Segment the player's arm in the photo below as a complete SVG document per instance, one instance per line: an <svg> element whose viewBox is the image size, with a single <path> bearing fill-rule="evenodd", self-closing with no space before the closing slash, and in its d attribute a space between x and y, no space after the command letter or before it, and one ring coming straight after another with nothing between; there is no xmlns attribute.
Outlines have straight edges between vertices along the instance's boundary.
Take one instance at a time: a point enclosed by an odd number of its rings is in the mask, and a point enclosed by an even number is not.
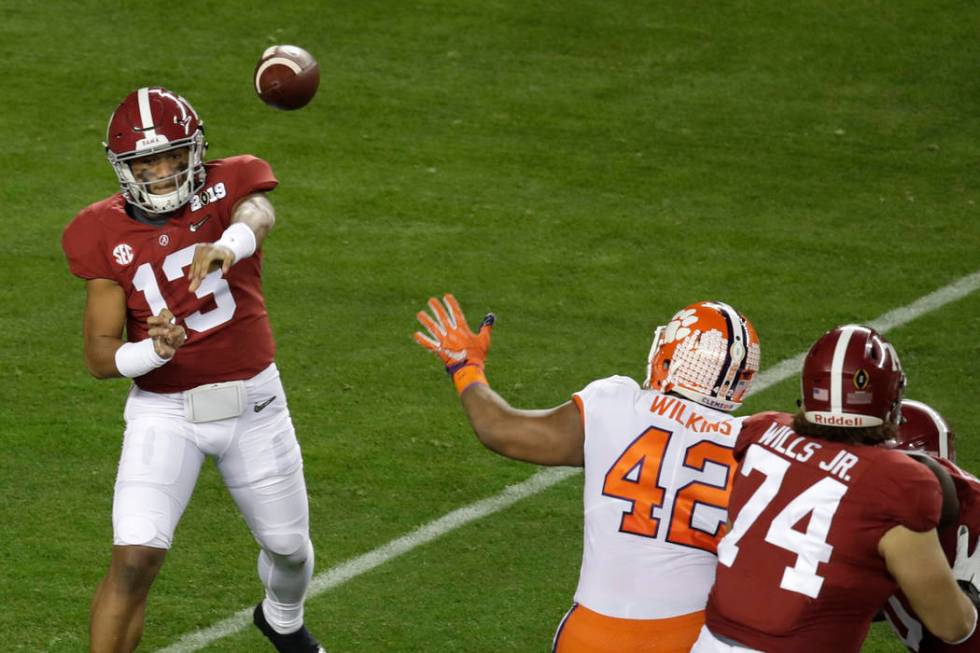
<svg viewBox="0 0 980 653"><path fill-rule="evenodd" d="M253 232L256 242L256 250L261 246L265 238L275 223L275 210L266 193L258 192L249 195L239 200L232 210L231 224L241 223L247 225Z"/></svg>
<svg viewBox="0 0 980 653"><path fill-rule="evenodd" d="M477 437L486 447L509 458L542 465L582 466L584 462L584 430L578 408L570 401L552 409L542 410L525 410L513 408L486 383L473 383L460 397L462 405Z"/></svg>
<svg viewBox="0 0 980 653"><path fill-rule="evenodd" d="M205 277L212 271L220 268L225 275L233 264L252 255L262 244L265 238L275 223L275 209L264 192L249 194L236 202L232 210L231 222L217 242L199 244L195 250L194 257L188 271L187 277L190 282L189 290L195 292Z"/></svg>
<svg viewBox="0 0 980 653"><path fill-rule="evenodd" d="M106 279L91 279L86 282L87 296L83 324L84 350L86 365L93 376L101 379L121 376L116 366L114 358L116 352L123 343L123 335L126 318L126 301L124 289L113 281Z"/></svg>
<svg viewBox="0 0 980 653"><path fill-rule="evenodd" d="M494 320L492 313L485 317L477 334L472 333L455 298L449 294L444 297L445 307L433 297L428 303L432 316L423 311L417 317L428 333L417 332L414 337L418 343L437 354L444 363L453 380L468 418L478 438L487 448L510 458L543 465L570 465L581 466L583 462L584 430L577 407L571 401L549 410L523 410L513 408L488 385L483 369L490 342L490 334Z"/></svg>
<svg viewBox="0 0 980 653"><path fill-rule="evenodd" d="M95 278L86 282L87 296L83 320L84 353L87 367L93 376L100 379L124 376L133 377L139 376L166 363L183 343L186 337L183 327L173 324L173 317L169 310L164 309L158 316L148 318L149 336L145 342L129 343L122 340L126 321L126 298L124 289L113 280Z"/></svg>
<svg viewBox="0 0 980 653"><path fill-rule="evenodd" d="M960 513L960 505L954 482L948 471L928 455L922 452L910 451L907 455L929 468L939 481L942 493L942 507L938 529L942 530L956 524Z"/></svg>
<svg viewBox="0 0 980 653"><path fill-rule="evenodd" d="M885 560L888 569L908 599L913 609L930 632L948 643L957 643L968 637L976 627L977 613L973 604L959 587L942 550L935 528L924 532L917 532L900 525L892 528L879 541L878 549Z"/></svg>

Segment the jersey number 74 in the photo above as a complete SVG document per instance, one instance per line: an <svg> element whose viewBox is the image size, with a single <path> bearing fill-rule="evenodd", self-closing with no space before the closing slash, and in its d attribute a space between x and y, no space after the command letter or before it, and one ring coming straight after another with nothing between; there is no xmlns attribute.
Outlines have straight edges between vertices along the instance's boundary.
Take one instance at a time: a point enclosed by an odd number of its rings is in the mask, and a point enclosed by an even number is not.
<svg viewBox="0 0 980 653"><path fill-rule="evenodd" d="M797 496L772 519L765 537L766 542L797 554L795 566L785 568L780 584L780 588L814 598L818 596L824 580L817 572L818 564L829 562L834 547L826 542L833 518L848 487L836 479L824 477ZM741 476L749 476L754 470L764 475L764 480L740 510L730 532L718 546L718 562L728 567L733 566L739 554L739 542L753 526L777 495L791 462L758 445L750 445L741 467ZM793 527L807 516L811 516L804 534Z"/></svg>

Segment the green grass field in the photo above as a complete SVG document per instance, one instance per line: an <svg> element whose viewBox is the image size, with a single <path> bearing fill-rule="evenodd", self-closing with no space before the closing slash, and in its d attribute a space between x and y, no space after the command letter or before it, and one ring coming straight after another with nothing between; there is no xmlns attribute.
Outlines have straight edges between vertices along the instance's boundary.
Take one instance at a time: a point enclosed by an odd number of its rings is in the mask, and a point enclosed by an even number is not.
<svg viewBox="0 0 980 653"><path fill-rule="evenodd" d="M762 339L764 368L804 350L821 332L839 323L869 320L980 269L980 120L980 8L969 2L890 0L707 3L450 1L121 3L0 1L0 51L4 65L0 110L0 258L0 338L4 379L0 387L0 633L5 651L65 653L86 650L89 599L109 560L111 499L127 381L94 381L83 367L81 330L84 284L69 275L60 248L60 231L79 209L117 189L100 145L109 114L138 85L165 85L190 99L207 124L211 158L249 152L270 160L282 183L272 196L280 220L266 244L265 291L279 347L278 360L305 455L318 568L323 571L534 474L534 468L495 457L475 441L437 360L413 343L414 315L430 295L454 291L472 320L491 308L499 315L487 372L496 389L518 407L555 406L596 378L618 373L640 377L653 329L683 305L706 297L727 300L751 318ZM581 475L439 539L309 601L306 620L334 653L353 651L544 651L573 594L581 555ZM255 545L211 466L207 465L152 597L141 651L156 651L259 600ZM980 472L979 360L980 292L890 331L911 380L908 396L932 403L955 425L962 465ZM302 45L320 60L322 88L311 106L291 114L268 109L255 96L250 77L262 49L276 42ZM752 397L743 410L793 409L799 386L790 379ZM269 650L251 628L205 647L211 653ZM887 631L876 628L863 651L880 653L904 650Z"/></svg>

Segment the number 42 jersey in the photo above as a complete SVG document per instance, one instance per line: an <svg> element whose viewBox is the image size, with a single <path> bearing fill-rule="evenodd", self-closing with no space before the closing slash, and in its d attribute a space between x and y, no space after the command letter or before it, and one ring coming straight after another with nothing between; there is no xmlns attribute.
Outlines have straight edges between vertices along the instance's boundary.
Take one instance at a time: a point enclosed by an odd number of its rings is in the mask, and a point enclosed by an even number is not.
<svg viewBox="0 0 980 653"><path fill-rule="evenodd" d="M920 533L937 527L942 497L937 479L928 468L900 452L876 447L832 442L799 435L791 428L792 416L782 413L764 413L745 419L734 452L740 464L733 486L729 510L732 528L719 544L717 578L709 599L706 622L712 633L766 653L858 652L873 618L897 587L877 547L882 536L898 524Z"/></svg>
<svg viewBox="0 0 980 653"><path fill-rule="evenodd" d="M741 420L676 396L645 389L627 377L615 376L593 382L573 397L581 413L585 430L584 532L583 559L575 602L608 617L639 620L667 619L704 610L715 572L717 543L723 534L731 481L735 465L732 452Z"/></svg>
<svg viewBox="0 0 980 653"><path fill-rule="evenodd" d="M270 365L274 358L275 348L261 287L261 252L233 265L226 276L219 269L210 273L195 293L191 293L186 275L197 244L215 242L229 225L235 203L253 193L272 190L278 183L266 161L247 155L207 162L204 188L159 227L142 222L127 214L125 199L120 192L81 211L67 226L61 239L71 273L84 279L109 279L122 287L126 296L126 333L130 342L147 338L146 319L167 307L184 327L188 338L169 363L134 380L142 389L160 393L179 392L202 384L250 378Z"/></svg>

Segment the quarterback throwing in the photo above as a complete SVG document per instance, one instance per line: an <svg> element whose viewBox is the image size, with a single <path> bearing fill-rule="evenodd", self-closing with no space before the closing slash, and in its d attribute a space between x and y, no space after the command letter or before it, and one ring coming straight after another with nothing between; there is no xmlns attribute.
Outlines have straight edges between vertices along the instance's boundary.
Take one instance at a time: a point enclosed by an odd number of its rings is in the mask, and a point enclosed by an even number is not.
<svg viewBox="0 0 980 653"><path fill-rule="evenodd" d="M303 601L313 568L313 550L309 535L308 503L300 450L274 360L275 348L261 287L262 244L276 217L266 194L279 184L266 161L247 155L206 162L203 121L186 100L164 88L140 88L125 98L110 118L104 145L122 191L83 209L65 229L62 243L71 273L85 280L84 348L87 367L96 378L127 377L134 379L124 413L126 428L113 499L113 547L110 568L98 588L92 604L90 646L92 653L130 653L140 643L147 594L168 550L205 458L212 457L260 547L258 570L266 594L254 611L254 623L281 653L317 653L323 650L303 625Z"/></svg>

